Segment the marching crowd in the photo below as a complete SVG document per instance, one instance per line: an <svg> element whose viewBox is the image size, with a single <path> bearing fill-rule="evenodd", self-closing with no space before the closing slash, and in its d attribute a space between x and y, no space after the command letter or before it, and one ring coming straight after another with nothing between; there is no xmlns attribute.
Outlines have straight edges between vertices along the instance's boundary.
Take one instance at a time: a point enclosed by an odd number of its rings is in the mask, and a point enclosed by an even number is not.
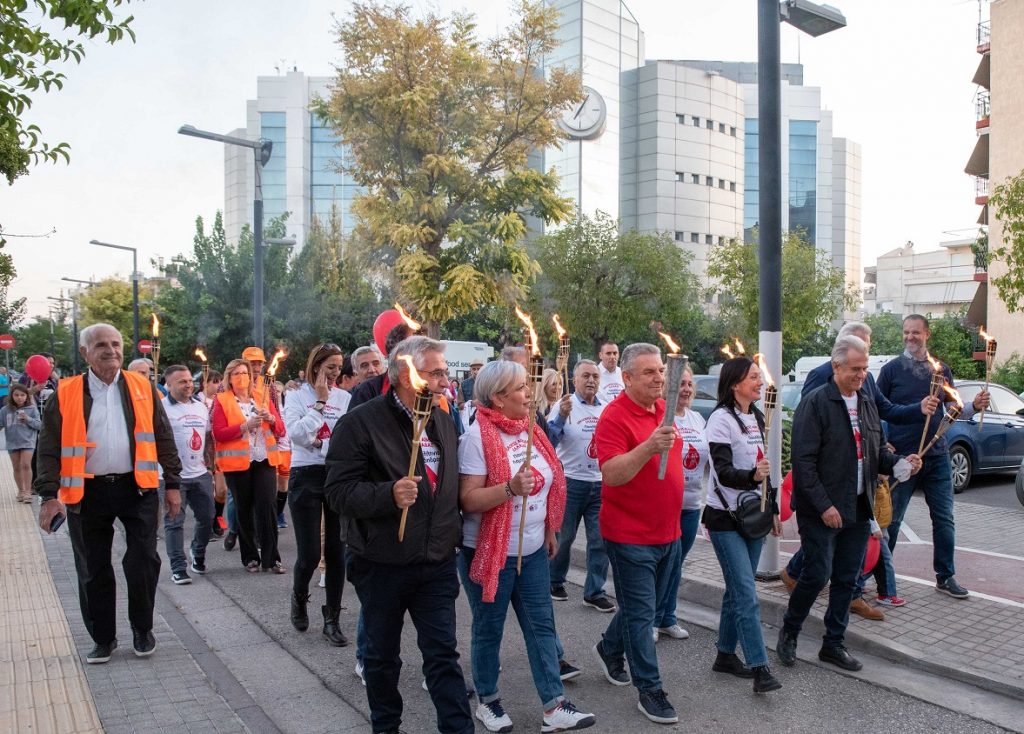
<svg viewBox="0 0 1024 734"><path fill-rule="evenodd" d="M123 525L127 550L123 559L134 654L153 654L153 606L161 565L157 547L160 504L172 582L185 585L206 572L207 544L218 536L249 573L288 574L277 545L286 502L296 543L288 614L296 631L308 630L310 587L318 570L325 593L322 634L330 646L350 644L338 618L346 576L354 587L362 607L354 633L356 671L365 684L374 732L399 732L404 705L399 690L401 629L407 614L416 629L424 679L442 732L473 732L476 718L490 732L510 732L514 724L502 704L501 674L501 644L510 607L521 630L539 703L542 733L588 728L596 718L569 700L563 684L582 672L566 660L554 607L570 598L566 581L572 545L582 522L586 538L586 575L581 602L610 617L591 652L608 684L635 687L639 712L655 723L678 721L660 676L655 644L660 637L686 639L675 610L683 563L703 524L726 580L712 671L750 681L756 694L783 687L769 666L754 577L766 535L781 533L780 501L766 453L761 366L745 356L730 358L720 369L717 405L707 421L693 409L694 375L685 369L678 393L665 396L665 364L658 346L603 344L596 361L581 358L573 368L568 392L558 371L548 370L536 401L525 348L509 346L495 361L475 364L455 391L442 344L400 324L391 330L382 350L367 345L346 356L336 344L322 343L309 353L297 379L281 385L264 375L266 355L256 346L204 377L199 393L186 365L167 366L158 387L147 359L123 368L122 337L112 325L94 324L79 335L88 372L56 383L44 403L33 389L10 384L0 416L18 479L19 498L27 497L34 448L40 528L52 533L66 518L77 569L82 616L94 644L86 662L105 663L117 647L111 550L115 518ZM878 605L900 606L892 564L899 527L914 488L922 489L934 524L936 589L958 599L969 594L955 579L953 506L948 451L941 438L921 457L918 435L934 436L952 391L933 397L927 319L914 315L904 320L905 353L885 365L877 382L867 370L871 330L861 322L843 326L828 362L809 376L792 424L793 509L802 545L781 575L792 594L775 650L782 665L794 665L799 632L819 591L831 584L819 659L853 671L862 666L843 645L850 610L876 619L882 612L863 597L865 582L875 575ZM471 610L470 682L464 677L457 641L455 600L463 592ZM877 568L863 569L868 537L882 539ZM896 478L888 524L881 511L889 475ZM195 529L186 560L183 517L190 507ZM964 410L965 418L989 405L984 390ZM414 449L416 411L430 412ZM614 600L605 593L609 567L613 571Z"/></svg>

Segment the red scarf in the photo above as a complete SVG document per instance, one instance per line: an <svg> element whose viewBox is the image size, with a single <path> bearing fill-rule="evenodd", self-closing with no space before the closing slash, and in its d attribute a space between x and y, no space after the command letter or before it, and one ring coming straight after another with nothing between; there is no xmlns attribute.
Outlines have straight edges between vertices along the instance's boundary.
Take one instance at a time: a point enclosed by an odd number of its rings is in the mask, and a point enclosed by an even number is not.
<svg viewBox="0 0 1024 734"><path fill-rule="evenodd" d="M470 578L482 586L482 601L494 602L498 585L499 575L506 563L511 532L514 500L510 499L484 513L481 521L474 558L470 570ZM513 477L506 448L499 433L515 436L527 431L528 419L511 420L496 410L480 406L475 415L479 425L487 472L486 486L503 485ZM538 425L533 425L534 446L551 466L553 478L547 501L546 529L560 530L566 504L566 483L563 468L547 437Z"/></svg>

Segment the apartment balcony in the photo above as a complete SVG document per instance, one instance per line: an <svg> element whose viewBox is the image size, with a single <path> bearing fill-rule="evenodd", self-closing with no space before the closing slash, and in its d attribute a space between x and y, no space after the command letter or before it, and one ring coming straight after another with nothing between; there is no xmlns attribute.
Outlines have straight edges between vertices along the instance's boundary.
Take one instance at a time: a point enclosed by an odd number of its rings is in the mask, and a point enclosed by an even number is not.
<svg viewBox="0 0 1024 734"><path fill-rule="evenodd" d="M990 51L991 28L990 21L986 20L978 23L977 30L977 52L980 54L988 54Z"/></svg>
<svg viewBox="0 0 1024 734"><path fill-rule="evenodd" d="M979 65L972 80L973 83L987 90L990 89L991 77L991 58L990 54L986 54L981 57Z"/></svg>
<svg viewBox="0 0 1024 734"><path fill-rule="evenodd" d="M982 89L977 92L975 99L976 117L976 130L988 132L990 117L990 92L986 89Z"/></svg>
<svg viewBox="0 0 1024 734"><path fill-rule="evenodd" d="M987 205L989 196L989 180L987 176L977 176L975 180L975 188L976 194L975 203L978 205Z"/></svg>

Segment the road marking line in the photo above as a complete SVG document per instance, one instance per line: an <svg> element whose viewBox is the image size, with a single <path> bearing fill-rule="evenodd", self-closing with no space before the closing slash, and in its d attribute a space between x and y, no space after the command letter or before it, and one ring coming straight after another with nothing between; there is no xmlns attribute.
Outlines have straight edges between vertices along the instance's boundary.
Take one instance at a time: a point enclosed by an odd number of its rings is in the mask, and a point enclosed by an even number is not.
<svg viewBox="0 0 1024 734"><path fill-rule="evenodd" d="M1024 609L1024 602L1021 602L971 590L970 596L1011 606L1018 608ZM931 587L935 587L935 582L901 574L896 574L897 579Z"/></svg>
<svg viewBox="0 0 1024 734"><path fill-rule="evenodd" d="M922 544L926 544L926 541L924 541L905 523L903 523L900 528L901 530L908 539L908 543L917 545Z"/></svg>

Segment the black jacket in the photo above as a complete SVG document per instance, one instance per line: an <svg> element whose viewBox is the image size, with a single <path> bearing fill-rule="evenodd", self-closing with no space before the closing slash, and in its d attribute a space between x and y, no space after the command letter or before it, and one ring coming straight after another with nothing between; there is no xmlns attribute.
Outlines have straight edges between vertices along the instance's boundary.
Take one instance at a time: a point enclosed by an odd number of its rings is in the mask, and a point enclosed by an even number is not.
<svg viewBox="0 0 1024 734"><path fill-rule="evenodd" d="M431 491L421 454L417 461L417 475L422 477L417 500L409 509L403 542L397 541L401 512L394 502L392 486L407 473L411 448L412 420L396 403L394 390L390 390L342 416L333 431L326 459L327 475L325 490L330 506L342 515L343 532L350 551L378 563L401 565L413 563L442 561L451 558L461 540L462 524L459 501L458 439L453 421L440 408L434 407L425 431L441 453L436 494Z"/></svg>
<svg viewBox="0 0 1024 734"><path fill-rule="evenodd" d="M820 515L833 505L838 510L845 525L851 525L857 521L857 452L848 410L836 383L831 380L801 400L795 414L792 429L793 496L792 505L798 516L820 520ZM869 504L873 511L877 474L889 474L899 458L887 450L882 442L881 424L875 401L863 387L857 394L858 413L863 457L863 483Z"/></svg>
<svg viewBox="0 0 1024 734"><path fill-rule="evenodd" d="M352 391L351 398L348 408L349 411L365 403L382 394L384 382L387 376L386 370L385 372L365 380Z"/></svg>
<svg viewBox="0 0 1024 734"><path fill-rule="evenodd" d="M37 445L37 476L34 483L35 490L44 499L57 497L60 479L60 465L62 418L58 401L58 395L55 391L45 403L42 415L42 426ZM171 427L162 404L162 397L154 385L152 389L153 411L153 422L158 459L163 471L164 486L168 489L180 489L181 464ZM135 418L132 401L128 393L127 382L122 374L118 382L129 438L132 465L135 460ZM90 393L88 373L84 373L83 393L84 420L88 427L93 401Z"/></svg>

